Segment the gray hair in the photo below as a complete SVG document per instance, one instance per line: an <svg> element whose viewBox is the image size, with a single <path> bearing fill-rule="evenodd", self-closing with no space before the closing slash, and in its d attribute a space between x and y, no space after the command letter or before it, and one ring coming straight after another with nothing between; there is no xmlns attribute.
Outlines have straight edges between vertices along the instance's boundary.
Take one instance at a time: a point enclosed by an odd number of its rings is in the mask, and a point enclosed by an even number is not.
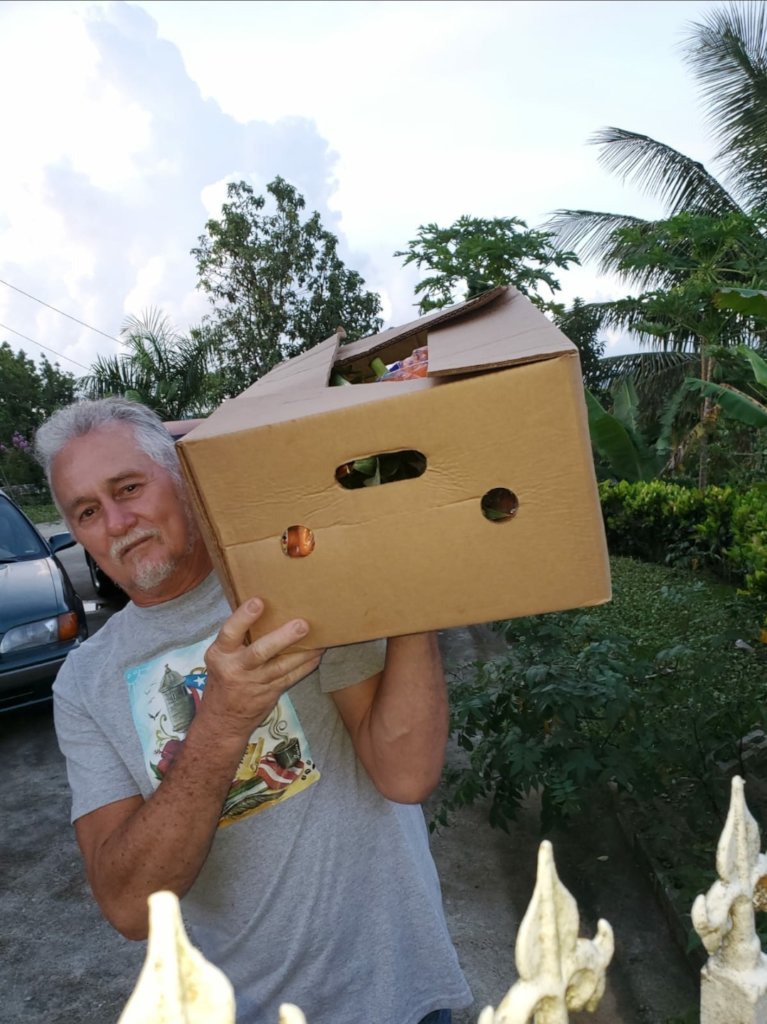
<svg viewBox="0 0 767 1024"><path fill-rule="evenodd" d="M37 430L34 444L36 457L44 469L49 486L53 462L62 449L72 440L112 423L125 423L132 427L136 443L141 451L171 474L179 484L184 484L174 440L158 415L146 406L118 396L103 399L78 401L57 411Z"/></svg>

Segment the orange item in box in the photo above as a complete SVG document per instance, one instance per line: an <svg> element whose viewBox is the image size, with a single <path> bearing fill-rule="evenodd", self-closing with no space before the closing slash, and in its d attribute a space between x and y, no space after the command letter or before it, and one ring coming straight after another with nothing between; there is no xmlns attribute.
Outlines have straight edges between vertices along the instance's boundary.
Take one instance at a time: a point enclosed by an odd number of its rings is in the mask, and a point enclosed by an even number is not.
<svg viewBox="0 0 767 1024"><path fill-rule="evenodd" d="M380 379L386 381L395 380L395 381L426 377L428 369L428 347L424 346L414 350L412 354L403 360L401 366L389 372Z"/></svg>

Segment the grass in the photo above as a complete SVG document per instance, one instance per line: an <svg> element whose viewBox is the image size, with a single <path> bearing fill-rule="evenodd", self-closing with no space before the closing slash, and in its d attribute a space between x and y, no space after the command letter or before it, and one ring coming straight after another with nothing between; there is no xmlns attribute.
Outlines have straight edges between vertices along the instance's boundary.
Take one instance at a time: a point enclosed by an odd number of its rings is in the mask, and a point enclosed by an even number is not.
<svg viewBox="0 0 767 1024"><path fill-rule="evenodd" d="M55 505L51 503L49 504L22 504L21 507L27 517L35 524L50 523L60 522L61 515Z"/></svg>
<svg viewBox="0 0 767 1024"><path fill-rule="evenodd" d="M761 660L744 656L744 649L735 642L740 641L767 653L767 647L759 643L760 626L766 609L755 600L739 594L736 588L685 570L615 556L610 559L613 583L613 601L590 612L603 635L619 633L631 640L639 654L649 657L682 644L699 653L714 653L721 668L739 678L745 674L753 679L763 675L764 665Z"/></svg>

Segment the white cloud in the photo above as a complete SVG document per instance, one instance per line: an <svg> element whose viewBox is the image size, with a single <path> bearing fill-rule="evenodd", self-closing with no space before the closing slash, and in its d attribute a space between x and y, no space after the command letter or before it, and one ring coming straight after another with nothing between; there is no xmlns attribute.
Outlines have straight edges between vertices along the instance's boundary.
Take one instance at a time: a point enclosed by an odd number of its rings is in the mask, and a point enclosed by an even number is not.
<svg viewBox="0 0 767 1024"><path fill-rule="evenodd" d="M209 217L218 215L228 181L245 178L260 190L278 173L293 182L341 240L341 253L382 296L387 319L411 319L416 274L392 256L425 222L449 223L461 214L520 217L535 227L556 207L580 207L654 213L654 204L603 171L586 140L608 123L647 132L707 161L711 155L692 83L676 47L685 23L718 4L688 0L428 2L150 2L142 3L7 3L0 6L0 131L6 156L0 163L0 277L116 337L125 316L156 305L184 331L206 310L190 252ZM112 343L0 285L1 321L86 366ZM588 268L563 274L563 298L620 295L620 286ZM34 356L39 350L15 336L0 334Z"/></svg>

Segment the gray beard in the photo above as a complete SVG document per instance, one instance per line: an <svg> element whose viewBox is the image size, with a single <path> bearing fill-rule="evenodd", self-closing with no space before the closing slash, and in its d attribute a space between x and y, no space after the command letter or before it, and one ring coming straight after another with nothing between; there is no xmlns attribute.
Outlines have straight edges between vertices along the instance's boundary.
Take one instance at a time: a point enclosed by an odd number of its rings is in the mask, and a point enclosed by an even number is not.
<svg viewBox="0 0 767 1024"><path fill-rule="evenodd" d="M141 564L137 567L132 582L137 589L143 592L151 592L171 577L176 570L180 560L176 559L168 559L162 562L151 564Z"/></svg>
<svg viewBox="0 0 767 1024"><path fill-rule="evenodd" d="M192 553L199 534L189 502L184 501L184 508L188 531L188 540L186 548L181 558L170 558L157 563L139 564L136 568L132 582L137 589L145 593L151 592L171 578L183 560Z"/></svg>

